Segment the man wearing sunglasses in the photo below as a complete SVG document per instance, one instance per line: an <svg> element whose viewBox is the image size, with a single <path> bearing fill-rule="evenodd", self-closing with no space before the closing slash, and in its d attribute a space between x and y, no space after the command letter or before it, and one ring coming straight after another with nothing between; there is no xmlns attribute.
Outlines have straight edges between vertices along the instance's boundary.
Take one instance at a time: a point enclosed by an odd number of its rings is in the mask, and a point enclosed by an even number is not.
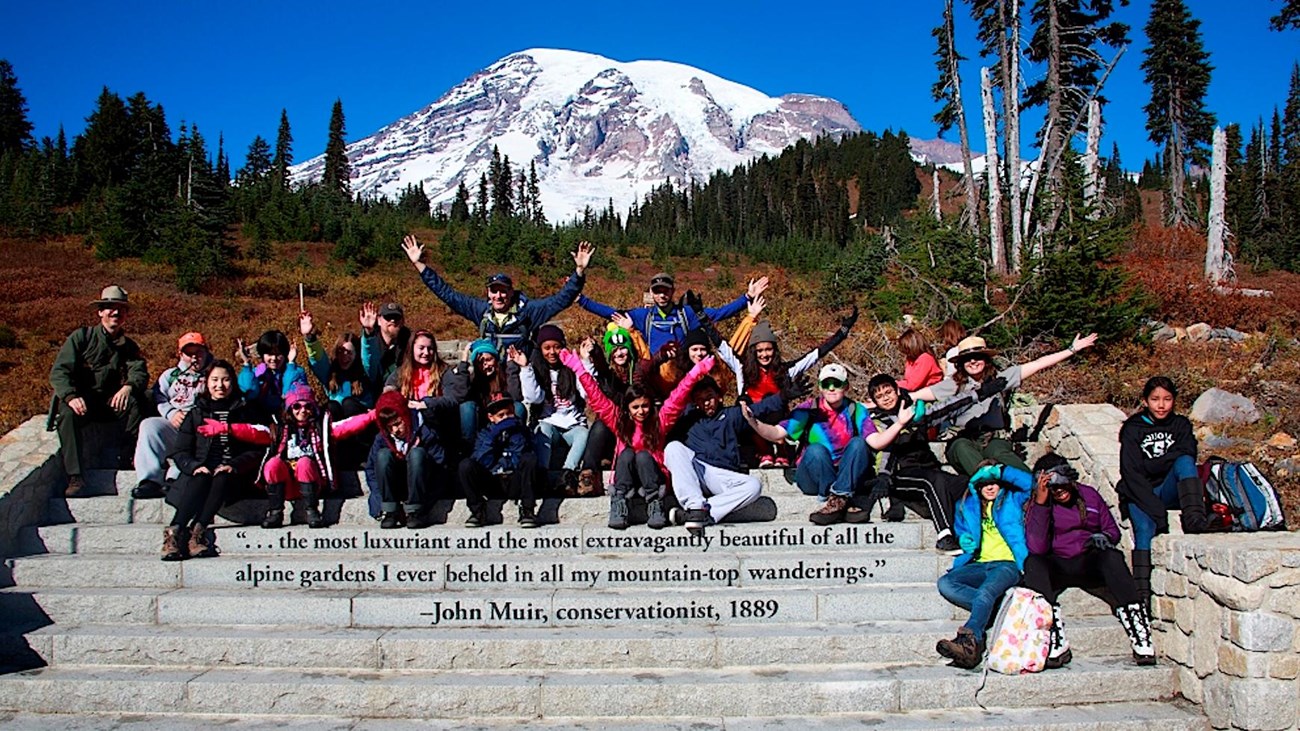
<svg viewBox="0 0 1300 731"><path fill-rule="evenodd" d="M869 512L850 504L853 495L864 488L872 472L872 450L879 451L888 447L912 418L913 410L908 406L900 412L898 421L882 432L877 431L866 406L847 397L848 371L842 364L830 363L821 368L818 379L819 393L817 397L797 406L782 424L770 425L754 420L750 426L763 438L773 442L789 439L803 445L796 469L796 484L803 493L817 496L822 505L809 516L816 525L829 525L844 521L859 523L869 521Z"/></svg>
<svg viewBox="0 0 1300 731"><path fill-rule="evenodd" d="M688 304L674 301L675 289L674 277L663 271L651 278L650 289L653 304L626 310L635 327L646 340L651 353L659 353L661 348L671 342L684 342L687 333L701 326L701 317L706 315L714 324L739 314L768 289L768 277L750 280L746 293L729 303L717 308L704 308L701 313ZM620 310L605 304L597 302L583 295L578 297L577 302L582 308L606 320Z"/></svg>
<svg viewBox="0 0 1300 731"><path fill-rule="evenodd" d="M425 285L454 312L476 324L479 329L478 339L490 339L499 353L505 353L509 346L514 345L527 353L531 352L531 340L539 328L574 303L585 283L585 273L596 247L587 241L578 242L577 250L571 253L575 265L574 270L560 291L549 297L531 300L514 289L511 277L503 273L494 274L486 281L486 297L481 299L458 292L435 271L422 262L424 248L413 235L407 235L402 244L403 250L418 272Z"/></svg>

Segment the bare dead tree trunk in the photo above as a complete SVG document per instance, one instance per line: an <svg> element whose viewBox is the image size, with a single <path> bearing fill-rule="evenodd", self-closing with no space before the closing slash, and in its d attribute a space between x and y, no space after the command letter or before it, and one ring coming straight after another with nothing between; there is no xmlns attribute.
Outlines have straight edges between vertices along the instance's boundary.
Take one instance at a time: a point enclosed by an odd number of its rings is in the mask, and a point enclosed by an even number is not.
<svg viewBox="0 0 1300 731"><path fill-rule="evenodd" d="M1004 76L1002 85L1005 128L1005 144L1008 182L1010 198L1011 236L1011 271L1018 274L1021 269L1021 255L1026 227L1022 226L1022 179L1020 149L1020 4L1018 0L1009 0L1010 12L1007 11L1008 0L1003 0L1001 10L1005 23L1010 27L1010 42L1005 44L1002 56Z"/></svg>
<svg viewBox="0 0 1300 731"><path fill-rule="evenodd" d="M938 169L936 166L932 172L932 210L936 221L941 221L942 217L940 201L940 181Z"/></svg>
<svg viewBox="0 0 1300 731"><path fill-rule="evenodd" d="M1095 220L1100 214L1100 183L1099 150L1101 131L1101 110L1100 101L1093 99L1088 104L1087 139L1083 161L1085 178L1084 199L1089 208L1088 217Z"/></svg>
<svg viewBox="0 0 1300 731"><path fill-rule="evenodd" d="M1208 237L1205 261L1205 276L1212 285L1217 285L1229 278L1229 267L1225 253L1226 225L1225 214L1226 184L1226 136L1222 128L1216 127L1213 134L1213 146L1210 183L1210 206L1208 220Z"/></svg>
<svg viewBox="0 0 1300 731"><path fill-rule="evenodd" d="M963 228L973 234L978 232L979 215L978 210L978 196L972 162L972 155L966 118L962 98L958 58L955 42L955 28L953 6L953 0L946 0L944 15L949 43L947 57L952 85L953 102L956 110L957 124L961 148L964 174L963 182L966 202L961 221Z"/></svg>
<svg viewBox="0 0 1300 731"><path fill-rule="evenodd" d="M997 149L997 124L992 91L992 82L988 67L982 67L981 72L981 92L986 148L986 172L988 191L988 209L990 244L990 262L995 272L1003 276L1007 273L1004 251L1001 211L1002 197Z"/></svg>

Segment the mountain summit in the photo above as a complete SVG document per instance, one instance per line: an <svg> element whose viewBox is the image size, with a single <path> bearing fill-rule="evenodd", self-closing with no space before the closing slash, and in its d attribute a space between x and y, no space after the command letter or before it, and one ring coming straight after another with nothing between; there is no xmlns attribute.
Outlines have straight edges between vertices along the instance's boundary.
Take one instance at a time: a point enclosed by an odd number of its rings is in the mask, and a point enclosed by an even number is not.
<svg viewBox="0 0 1300 731"><path fill-rule="evenodd" d="M599 210L612 202L619 212L667 179L677 183L706 180L715 170L735 167L763 154L774 155L800 139L860 131L860 126L840 101L799 93L775 97L683 64L649 60L622 62L587 53L550 49L532 49L507 56L462 82L429 106L347 146L354 194L395 196L409 184L422 184L433 204L450 202L462 181L473 195L480 175L486 172L495 146L517 172L535 162L543 206L551 221L566 221L589 206ZM296 181L320 179L323 155L294 167Z"/></svg>

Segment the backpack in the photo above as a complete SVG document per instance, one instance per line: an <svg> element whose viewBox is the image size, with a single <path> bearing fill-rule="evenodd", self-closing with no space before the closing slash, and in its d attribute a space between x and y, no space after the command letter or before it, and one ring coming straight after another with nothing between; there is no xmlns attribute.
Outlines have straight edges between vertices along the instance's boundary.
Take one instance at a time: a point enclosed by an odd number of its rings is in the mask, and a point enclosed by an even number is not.
<svg viewBox="0 0 1300 731"><path fill-rule="evenodd" d="M1009 675L1041 672L1045 668L1050 646L1050 631L1053 623L1051 605L1042 595L1024 587L1013 587L1006 592L993 626L985 660L986 669Z"/></svg>
<svg viewBox="0 0 1300 731"><path fill-rule="evenodd" d="M1209 513L1221 516L1233 531L1242 532L1285 529L1285 521L1279 498L1274 487L1256 466L1248 462L1231 462L1218 458L1210 458L1199 467L1198 471L1205 487Z"/></svg>

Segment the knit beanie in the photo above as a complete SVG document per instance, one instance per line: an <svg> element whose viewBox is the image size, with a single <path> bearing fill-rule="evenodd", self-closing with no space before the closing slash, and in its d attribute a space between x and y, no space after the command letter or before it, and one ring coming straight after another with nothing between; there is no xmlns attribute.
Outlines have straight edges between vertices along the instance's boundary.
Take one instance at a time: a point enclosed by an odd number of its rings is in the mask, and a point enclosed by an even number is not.
<svg viewBox="0 0 1300 731"><path fill-rule="evenodd" d="M777 344L777 339L768 321L763 321L756 324L752 330L749 340L750 345L761 343L768 343Z"/></svg>
<svg viewBox="0 0 1300 731"><path fill-rule="evenodd" d="M606 327L602 342L604 352L607 358L612 356L613 351L619 348L632 348L632 342L631 335L629 331L613 323L609 323Z"/></svg>
<svg viewBox="0 0 1300 731"><path fill-rule="evenodd" d="M539 346L544 343L550 341L555 341L567 347L565 336L560 327L552 324L547 324L539 328L537 332L536 342Z"/></svg>
<svg viewBox="0 0 1300 731"><path fill-rule="evenodd" d="M299 384L291 388L284 401L286 409L291 409L294 404L301 402L306 402L315 406L314 395L310 387L304 384Z"/></svg>
<svg viewBox="0 0 1300 731"><path fill-rule="evenodd" d="M470 348L470 363L476 362L479 356L483 354L490 354L499 359L500 357L499 353L493 342L489 339L479 339L472 342Z"/></svg>
<svg viewBox="0 0 1300 731"><path fill-rule="evenodd" d="M709 337L703 328L695 328L687 333L683 346L687 350L694 345L702 345L706 347L710 345Z"/></svg>

